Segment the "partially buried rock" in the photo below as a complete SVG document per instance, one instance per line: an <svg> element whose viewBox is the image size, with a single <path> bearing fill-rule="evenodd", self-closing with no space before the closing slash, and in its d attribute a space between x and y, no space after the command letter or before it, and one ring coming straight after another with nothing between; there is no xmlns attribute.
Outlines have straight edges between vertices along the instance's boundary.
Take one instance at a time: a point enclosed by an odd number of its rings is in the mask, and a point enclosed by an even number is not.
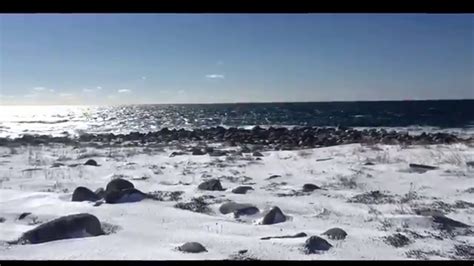
<svg viewBox="0 0 474 266"><path fill-rule="evenodd" d="M448 231L457 228L466 228L470 227L470 226L461 222L454 220L443 215L433 215L433 222L434 222L440 225L441 228Z"/></svg>
<svg viewBox="0 0 474 266"><path fill-rule="evenodd" d="M250 186L241 186L234 188L232 191L232 193L239 194L246 194L248 190L252 190L254 189Z"/></svg>
<svg viewBox="0 0 474 266"><path fill-rule="evenodd" d="M264 157L264 156L261 152L255 151L255 153L254 151L252 155L255 157Z"/></svg>
<svg viewBox="0 0 474 266"><path fill-rule="evenodd" d="M82 213L80 214L70 215L58 218L43 224L23 234L18 241L18 243L25 244L35 244L64 239L87 237L103 235L104 233L101 227L101 223L96 216L86 213Z"/></svg>
<svg viewBox="0 0 474 266"><path fill-rule="evenodd" d="M125 203L138 202L148 197L147 196L146 194L134 188L129 188L131 189L119 190L107 191L105 195L105 199L106 203L112 204L121 203Z"/></svg>
<svg viewBox="0 0 474 266"><path fill-rule="evenodd" d="M18 220L22 220L23 219L29 215L33 214L30 212L25 212L21 214L20 214L18 218Z"/></svg>
<svg viewBox="0 0 474 266"><path fill-rule="evenodd" d="M221 184L219 180L217 179L212 179L207 181L206 181L202 183L198 186L198 189L202 190L217 191L221 191L225 190L223 189Z"/></svg>
<svg viewBox="0 0 474 266"><path fill-rule="evenodd" d="M116 190L120 191L121 190L134 188L134 185L130 182L126 180L119 178L118 178L109 182L106 187L106 191L108 192Z"/></svg>
<svg viewBox="0 0 474 266"><path fill-rule="evenodd" d="M188 242L178 247L178 250L188 253L196 253L207 252L206 248L201 244L197 242Z"/></svg>
<svg viewBox="0 0 474 266"><path fill-rule="evenodd" d="M98 166L97 162L95 160L91 159L87 160L84 164L85 165L94 166Z"/></svg>
<svg viewBox="0 0 474 266"><path fill-rule="evenodd" d="M98 195L87 188L85 187L77 187L74 191L72 195L72 201L78 202L87 201L96 201L100 199L100 198Z"/></svg>
<svg viewBox="0 0 474 266"><path fill-rule="evenodd" d="M308 254L312 254L317 253L320 251L326 251L333 247L332 246L332 245L324 239L320 237L316 236L311 236L311 237L307 239L304 245L305 252Z"/></svg>
<svg viewBox="0 0 474 266"><path fill-rule="evenodd" d="M473 167L474 169L474 161L470 161L465 163L467 164L466 165L469 167Z"/></svg>
<svg viewBox="0 0 474 266"><path fill-rule="evenodd" d="M332 228L321 234L323 235L327 235L329 239L341 240L346 238L347 234L343 229L339 228Z"/></svg>
<svg viewBox="0 0 474 266"><path fill-rule="evenodd" d="M286 217L280 209L279 207L274 207L263 217L262 224L265 225L275 224L278 223L285 222L287 218Z"/></svg>
<svg viewBox="0 0 474 266"><path fill-rule="evenodd" d="M193 148L192 151L192 155L205 155L206 153L207 152L202 149L198 148Z"/></svg>
<svg viewBox="0 0 474 266"><path fill-rule="evenodd" d="M312 184L304 184L303 187L303 192L311 192L317 189L319 189L321 188L316 185Z"/></svg>
<svg viewBox="0 0 474 266"><path fill-rule="evenodd" d="M243 213L255 213L259 211L256 207L250 204L244 204L233 202L228 202L224 203L220 206L219 211L223 214L234 213L240 211Z"/></svg>

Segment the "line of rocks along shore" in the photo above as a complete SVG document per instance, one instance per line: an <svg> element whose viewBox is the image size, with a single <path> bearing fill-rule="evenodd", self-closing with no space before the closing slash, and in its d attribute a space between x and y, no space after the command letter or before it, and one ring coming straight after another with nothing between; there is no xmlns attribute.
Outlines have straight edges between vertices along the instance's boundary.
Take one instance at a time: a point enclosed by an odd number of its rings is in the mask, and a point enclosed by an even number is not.
<svg viewBox="0 0 474 266"><path fill-rule="evenodd" d="M23 145L36 145L56 143L78 145L92 143L100 143L115 146L141 146L151 144L165 144L189 142L202 142L225 143L229 146L252 145L258 145L268 150L291 150L309 148L325 147L351 143L372 144L411 145L449 144L458 143L474 143L474 137L466 138L461 138L453 134L445 133L428 133L424 132L418 135L410 135L406 132L388 131L384 129L370 129L358 130L342 127L335 128L323 127L275 128L271 127L266 129L257 126L252 129L246 129L215 127L204 129L187 130L183 129L171 129L165 128L159 131L145 133L133 132L126 134L84 134L76 138L66 137L54 137L47 135L25 135L19 138L0 138L0 146Z"/></svg>

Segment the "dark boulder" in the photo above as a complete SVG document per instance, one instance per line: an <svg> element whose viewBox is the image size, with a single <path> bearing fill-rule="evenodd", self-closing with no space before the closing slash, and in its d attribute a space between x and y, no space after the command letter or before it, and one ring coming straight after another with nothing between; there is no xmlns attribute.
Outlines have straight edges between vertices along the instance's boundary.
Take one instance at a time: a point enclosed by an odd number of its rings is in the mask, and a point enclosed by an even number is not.
<svg viewBox="0 0 474 266"><path fill-rule="evenodd" d="M196 253L207 252L206 248L201 244L197 242L188 242L178 247L178 250L183 252L190 253Z"/></svg>
<svg viewBox="0 0 474 266"><path fill-rule="evenodd" d="M91 159L87 160L84 164L85 165L94 166L98 166L97 162L95 160Z"/></svg>
<svg viewBox="0 0 474 266"><path fill-rule="evenodd" d="M111 204L121 203L125 203L138 202L148 197L147 196L146 194L134 188L130 188L130 189L119 190L107 191L105 195L105 202Z"/></svg>
<svg viewBox="0 0 474 266"><path fill-rule="evenodd" d="M103 235L104 233L101 227L101 224L97 217L93 215L85 213L77 214L65 216L52 220L24 233L17 242L25 244L35 244L64 239L86 237Z"/></svg>
<svg viewBox="0 0 474 266"><path fill-rule="evenodd" d="M309 184L304 184L303 187L303 192L311 192L317 189L319 189L321 188L316 185L308 183Z"/></svg>
<svg viewBox="0 0 474 266"><path fill-rule="evenodd" d="M280 209L279 207L274 207L263 217L262 224L265 225L269 225L278 223L285 222L287 218L286 217Z"/></svg>
<svg viewBox="0 0 474 266"><path fill-rule="evenodd" d="M106 187L106 192L109 192L117 190L119 191L121 190L134 188L134 185L130 182L124 179L118 178L109 182Z"/></svg>
<svg viewBox="0 0 474 266"><path fill-rule="evenodd" d="M469 228L470 226L461 222L454 220L443 215L433 215L433 222L434 222L440 225L441 228L448 231L457 228Z"/></svg>
<svg viewBox="0 0 474 266"><path fill-rule="evenodd" d="M339 228L332 228L321 234L323 235L327 235L329 239L332 239L341 240L346 238L347 234L343 229Z"/></svg>
<svg viewBox="0 0 474 266"><path fill-rule="evenodd" d="M252 190L254 189L250 186L239 186L235 188L230 192L237 194L246 194L248 190Z"/></svg>
<svg viewBox="0 0 474 266"><path fill-rule="evenodd" d="M96 201L100 199L100 198L98 195L87 188L85 187L77 187L74 191L72 195L72 201L76 202L89 201L95 202Z"/></svg>
<svg viewBox="0 0 474 266"><path fill-rule="evenodd" d="M205 155L206 153L207 152L202 149L198 148L193 148L192 151L192 155Z"/></svg>
<svg viewBox="0 0 474 266"><path fill-rule="evenodd" d="M320 251L326 251L333 247L332 246L332 245L324 239L320 237L316 236L311 236L306 240L304 245L304 249L307 254L312 254L317 253Z"/></svg>
<svg viewBox="0 0 474 266"><path fill-rule="evenodd" d="M221 184L219 180L217 179L212 179L207 181L206 181L202 183L198 186L198 189L202 190L217 191L221 191L225 190L223 189Z"/></svg>
<svg viewBox="0 0 474 266"><path fill-rule="evenodd" d="M243 214L247 212L253 214L259 211L256 207L250 204L242 204L234 202L227 202L225 203L224 203L220 206L219 211L223 214L234 213L240 211L242 215ZM253 211L257 210L256 211L256 212Z"/></svg>
<svg viewBox="0 0 474 266"><path fill-rule="evenodd" d="M254 151L252 155L255 157L264 157L264 156L261 152L255 151L255 153Z"/></svg>

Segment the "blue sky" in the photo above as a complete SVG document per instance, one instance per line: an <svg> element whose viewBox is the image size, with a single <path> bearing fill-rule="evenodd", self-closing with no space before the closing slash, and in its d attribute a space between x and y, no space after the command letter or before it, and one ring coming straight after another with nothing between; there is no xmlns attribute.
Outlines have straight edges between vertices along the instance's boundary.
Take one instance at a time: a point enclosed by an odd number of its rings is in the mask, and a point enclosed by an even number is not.
<svg viewBox="0 0 474 266"><path fill-rule="evenodd" d="M128 103L201 103L218 102L380 100L474 98L474 15L449 15L303 14L230 15L144 14L65 15L0 15L0 104L105 104Z"/></svg>

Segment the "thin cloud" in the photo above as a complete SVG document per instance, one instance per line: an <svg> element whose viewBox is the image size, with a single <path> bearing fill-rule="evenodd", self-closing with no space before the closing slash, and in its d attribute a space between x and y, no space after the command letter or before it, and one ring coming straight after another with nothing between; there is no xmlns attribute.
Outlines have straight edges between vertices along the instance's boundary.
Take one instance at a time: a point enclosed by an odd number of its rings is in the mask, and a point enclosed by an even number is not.
<svg viewBox="0 0 474 266"><path fill-rule="evenodd" d="M185 91L184 90L180 90L179 89L178 94L185 94Z"/></svg>
<svg viewBox="0 0 474 266"><path fill-rule="evenodd" d="M59 96L62 97L70 97L74 95L70 93L69 93L60 93Z"/></svg>
<svg viewBox="0 0 474 266"><path fill-rule="evenodd" d="M146 80L147 78L148 77L144 76L140 78L143 80Z"/></svg>
<svg viewBox="0 0 474 266"><path fill-rule="evenodd" d="M35 91L43 91L47 88L43 87L36 87L32 89Z"/></svg>
<svg viewBox="0 0 474 266"><path fill-rule="evenodd" d="M96 89L98 90L102 90L102 87L101 86L97 86Z"/></svg>
<svg viewBox="0 0 474 266"><path fill-rule="evenodd" d="M84 87L83 92L88 93L93 92L93 90L91 89L85 88Z"/></svg>
<svg viewBox="0 0 474 266"><path fill-rule="evenodd" d="M49 92L55 92L55 90L53 89L49 89Z"/></svg>
<svg viewBox="0 0 474 266"><path fill-rule="evenodd" d="M121 93L131 93L131 90L127 89L120 89L116 92Z"/></svg>
<svg viewBox="0 0 474 266"><path fill-rule="evenodd" d="M214 79L224 79L224 75L218 74L209 74L205 76L207 77L205 78Z"/></svg>
<svg viewBox="0 0 474 266"><path fill-rule="evenodd" d="M223 61L219 61L215 64L219 65L223 65L224 64Z"/></svg>

